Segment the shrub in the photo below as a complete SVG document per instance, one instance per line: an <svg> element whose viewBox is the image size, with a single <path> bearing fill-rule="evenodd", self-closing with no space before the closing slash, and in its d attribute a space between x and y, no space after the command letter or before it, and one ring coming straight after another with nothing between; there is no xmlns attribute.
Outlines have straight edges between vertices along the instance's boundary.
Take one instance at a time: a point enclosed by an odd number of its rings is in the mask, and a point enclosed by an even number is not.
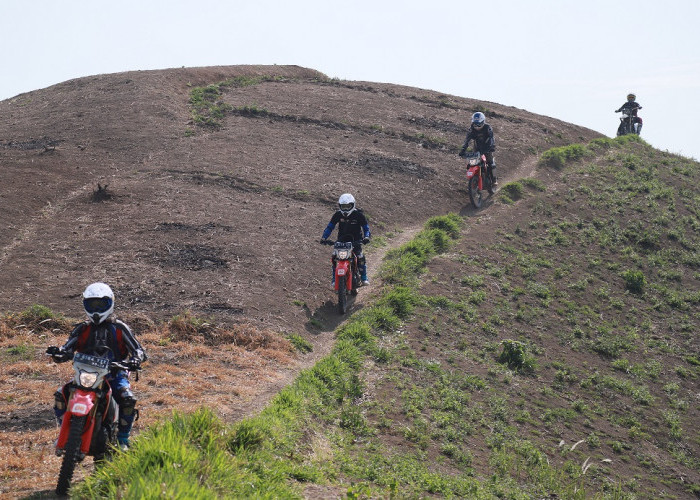
<svg viewBox="0 0 700 500"><path fill-rule="evenodd" d="M463 222L461 217L453 213L443 216L437 216L429 219L426 225L426 229L440 229L447 233L451 238L456 239L459 235L460 228Z"/></svg>
<svg viewBox="0 0 700 500"><path fill-rule="evenodd" d="M505 184L500 191L513 201L517 201L523 197L523 185L519 182L512 182Z"/></svg>
<svg viewBox="0 0 700 500"><path fill-rule="evenodd" d="M527 346L522 342L509 339L506 339L500 342L504 349L498 358L498 362L507 365L509 369L521 372L530 372L534 371L535 365L535 361L533 356L527 352Z"/></svg>
<svg viewBox="0 0 700 500"><path fill-rule="evenodd" d="M641 294L646 283L645 276L641 271L637 270L626 270L621 275L625 282L625 288L633 293Z"/></svg>

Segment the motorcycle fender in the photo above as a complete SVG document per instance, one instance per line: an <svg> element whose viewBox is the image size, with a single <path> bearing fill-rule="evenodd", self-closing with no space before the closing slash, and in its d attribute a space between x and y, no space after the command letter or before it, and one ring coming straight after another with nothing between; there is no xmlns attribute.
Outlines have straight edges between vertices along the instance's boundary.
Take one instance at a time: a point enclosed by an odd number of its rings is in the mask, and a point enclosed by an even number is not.
<svg viewBox="0 0 700 500"><path fill-rule="evenodd" d="M471 178L475 176L476 175L478 175L479 165L477 165L470 167L467 171L467 178Z"/></svg>
<svg viewBox="0 0 700 500"><path fill-rule="evenodd" d="M81 452L85 454L89 452L91 438L94 426L94 417L93 412L96 396L94 392L85 392L77 390L72 396L68 403L68 407L64 416L57 444L58 449L64 449L68 437L71 419L73 415L78 416L82 416L89 415L82 435Z"/></svg>
<svg viewBox="0 0 700 500"><path fill-rule="evenodd" d="M83 416L88 414L92 409L95 403L96 397L96 393L78 390L77 389L69 401L67 411L69 413L78 416Z"/></svg>
<svg viewBox="0 0 700 500"><path fill-rule="evenodd" d="M350 276L350 262L346 260L342 260L337 262L336 267L336 272L335 289L338 290L339 277L344 276ZM351 280L346 280L350 285L351 287Z"/></svg>

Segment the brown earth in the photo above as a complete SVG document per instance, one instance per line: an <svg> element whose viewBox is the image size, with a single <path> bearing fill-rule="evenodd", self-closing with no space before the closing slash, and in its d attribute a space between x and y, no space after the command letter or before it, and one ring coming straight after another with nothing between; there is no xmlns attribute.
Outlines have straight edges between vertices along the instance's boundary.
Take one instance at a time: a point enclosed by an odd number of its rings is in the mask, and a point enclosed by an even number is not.
<svg viewBox="0 0 700 500"><path fill-rule="evenodd" d="M334 328L344 319L336 314L330 282L329 250L317 243L341 193L352 192L369 217L375 241L387 243L366 249L372 275L386 250L408 239L428 217L450 212L483 216L496 225L501 209L493 204L476 213L469 205L462 164L457 156L472 112L482 110L495 131L500 179L506 181L531 175L538 154L549 148L600 136L594 131L512 107L396 85L332 80L313 70L290 66L236 66L132 72L76 79L0 102L0 307L1 312L17 312L39 303L71 318L81 317L80 293L89 282L105 281L115 289L117 312L140 334L151 359L135 389L143 401L138 431L174 409L185 410L207 403L229 421L258 410L284 385L331 348ZM0 452L6 459L0 462L0 496L50 495L59 461L49 453L55 433L51 410L52 393L71 368L47 363L40 350L67 338L65 324L51 330L30 327L0 334L3 348L41 344L26 360L0 367ZM277 77L254 85L222 87L221 101L229 106L219 128L195 126L189 101L191 89L242 76ZM187 312L260 341L217 344L200 331L190 338L178 338L163 322ZM315 346L311 354L295 354L281 335L300 334ZM360 291L355 309L372 293L371 288Z"/></svg>

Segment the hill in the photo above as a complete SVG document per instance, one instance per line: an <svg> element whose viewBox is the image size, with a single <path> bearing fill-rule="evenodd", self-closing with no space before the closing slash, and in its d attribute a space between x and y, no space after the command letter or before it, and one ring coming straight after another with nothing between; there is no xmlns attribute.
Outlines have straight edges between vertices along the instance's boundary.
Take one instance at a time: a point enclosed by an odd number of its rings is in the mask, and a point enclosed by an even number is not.
<svg viewBox="0 0 700 500"><path fill-rule="evenodd" d="M65 323L31 305L40 303L59 313L79 318L79 294L86 283L102 278L115 286L119 311L142 331L154 368L135 389L143 396L141 430L174 408L187 411L205 403L230 422L258 409L302 368L331 352L332 332L341 321L332 308L327 251L315 244L340 192L353 191L371 219L376 246L369 255L374 270L387 250L388 263L402 255L394 249L413 237L430 216L459 212L466 222L456 247L431 262L425 275L403 282L392 266L375 274L374 291L363 290L354 309L368 312L389 293L405 288L411 312L371 329L386 351L367 350L367 367L357 372L362 389L315 415L302 415L324 444L337 429L325 423L338 421L360 446L333 451L335 469L321 476L342 478L326 489L306 488L307 496L343 496L349 480L365 484L377 495L393 483L406 495L456 495L491 477L510 493L523 484L539 484L531 472L551 463L586 491L657 492L684 496L698 484L697 404L697 293L697 164L633 142L607 141L594 132L514 108L394 85L330 80L317 72L294 67L229 67L125 73L76 80L0 102L0 162L6 167L0 195L7 231L0 236L0 310L11 312L3 322L2 414L3 450L11 453L1 471L13 491L38 491L22 482L27 463L49 463L39 474L39 490L51 487L57 460L48 456L52 435L50 401L55 384L67 373L41 359L42 348L65 337ZM483 211L470 210L457 151L472 111L483 110L496 131L501 179L509 181ZM440 487L395 473L377 478L370 471L414 462L415 456L430 463L420 475ZM498 361L506 344L522 354L509 365ZM282 336L315 349L309 354L294 353ZM586 451L596 463L584 472L579 463ZM580 142L591 146L551 148Z"/></svg>
<svg viewBox="0 0 700 500"><path fill-rule="evenodd" d="M305 302L313 313L322 308L326 295L328 250L314 244L331 215L339 194L352 191L371 219L376 236L418 225L429 216L465 210L467 200L461 165L456 155L473 110L484 109L498 134L498 160L505 177L549 147L597 137L595 132L517 109L393 85L334 81L313 70L278 66L212 68L138 72L81 78L0 102L0 160L3 165L0 222L6 229L0 236L0 310L22 310L35 303L80 316L79 294L87 283L103 279L115 287L120 308L164 320L187 309L198 315L211 315L230 323L246 317L276 330L302 331L308 319L304 312L288 307L293 300Z"/></svg>

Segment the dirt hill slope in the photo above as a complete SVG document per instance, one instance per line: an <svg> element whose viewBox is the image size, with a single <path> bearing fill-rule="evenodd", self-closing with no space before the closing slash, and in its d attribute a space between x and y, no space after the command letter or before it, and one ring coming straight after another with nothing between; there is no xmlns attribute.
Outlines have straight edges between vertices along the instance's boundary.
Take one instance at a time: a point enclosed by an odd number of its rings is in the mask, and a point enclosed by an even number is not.
<svg viewBox="0 0 700 500"><path fill-rule="evenodd" d="M376 244L368 249L370 268L374 270L385 250L405 240L430 216L451 212L472 215L464 180L464 168L457 154L473 111L484 110L496 133L499 174L504 182L531 174L538 154L547 149L600 136L593 131L515 108L396 85L331 80L314 70L284 66L244 66L135 72L76 79L0 102L0 279L0 312L22 311L37 303L72 318L81 318L80 295L86 284L100 279L112 285L117 296L117 310L142 336L151 356L142 381L136 384L142 414L136 433L175 409L186 411L206 403L229 421L257 410L300 370L327 352L340 319L333 306L328 248L317 244L342 192L353 192L369 217ZM70 374L69 366L48 364L42 354L47 344L64 342L65 328L48 331L29 325L22 331L0 331L0 454L11 458L0 463L0 475L9 481L1 492L23 495L52 489L58 462L50 450L55 433L50 403L56 384ZM186 311L228 325L245 325L253 347L145 327L151 321L167 320ZM304 335L314 346L314 352L298 357L270 339L269 331ZM499 225L496 205L478 212L490 224ZM208 109L194 106L199 95L211 96ZM371 288L359 294L359 302L371 293Z"/></svg>
<svg viewBox="0 0 700 500"><path fill-rule="evenodd" d="M87 283L101 279L114 286L119 308L161 319L186 310L230 322L250 319L277 330L303 331L311 314L325 315L324 302L328 300L328 249L315 244L332 213L339 193L351 191L369 216L375 237L418 225L431 215L468 210L463 167L456 155L473 111L484 110L496 133L500 173L507 181L513 171L549 147L590 139L598 134L590 130L510 107L394 85L330 80L316 71L290 66L236 66L135 72L80 78L0 102L0 176L0 224L5 229L0 236L0 311L18 311L36 303L80 317L79 294ZM217 127L201 127L192 122L191 90L232 79L249 83L256 77L268 77L256 84L222 86L218 100L225 112ZM291 304L306 303L308 310Z"/></svg>

